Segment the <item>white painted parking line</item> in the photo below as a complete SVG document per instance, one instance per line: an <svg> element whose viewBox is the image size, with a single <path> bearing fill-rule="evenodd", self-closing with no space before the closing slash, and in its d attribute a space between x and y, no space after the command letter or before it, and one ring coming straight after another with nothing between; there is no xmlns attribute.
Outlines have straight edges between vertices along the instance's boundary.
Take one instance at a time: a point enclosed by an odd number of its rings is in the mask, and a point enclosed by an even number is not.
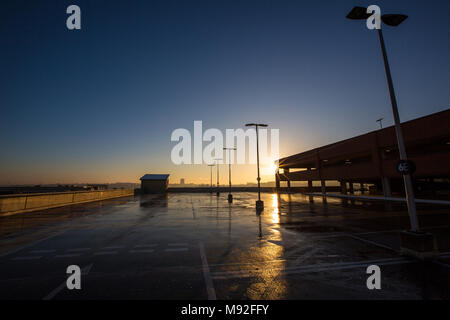
<svg viewBox="0 0 450 320"><path fill-rule="evenodd" d="M215 291L208 264L204 247L204 244L200 241L199 246L200 253L202 264L202 269L204 277L206 288L207 290L208 300L217 300Z"/></svg>
<svg viewBox="0 0 450 320"><path fill-rule="evenodd" d="M188 244L186 243L170 243L166 245L170 246L188 246Z"/></svg>
<svg viewBox="0 0 450 320"><path fill-rule="evenodd" d="M70 248L72 249L67 249L67 251L72 252L88 251L92 249L90 248Z"/></svg>
<svg viewBox="0 0 450 320"><path fill-rule="evenodd" d="M138 248L144 248L151 247L155 247L158 245L156 244L144 244L142 245L136 245L133 247Z"/></svg>
<svg viewBox="0 0 450 320"><path fill-rule="evenodd" d="M42 256L24 256L22 257L17 257L10 260L12 260L16 261L25 260L34 260L42 258Z"/></svg>
<svg viewBox="0 0 450 320"><path fill-rule="evenodd" d="M81 253L75 253L71 254L68 254L56 255L55 258L64 258L77 257L81 255Z"/></svg>
<svg viewBox="0 0 450 320"><path fill-rule="evenodd" d="M44 300L51 300L60 292L65 288L67 287L66 281L63 281L58 287L53 290L47 295L42 299ZM83 275L87 275L90 271L93 265L94 264L90 264L83 268L82 267L81 274Z"/></svg>
<svg viewBox="0 0 450 320"><path fill-rule="evenodd" d="M93 254L95 255L113 255L117 254L117 251L105 251L103 252L97 252Z"/></svg>
<svg viewBox="0 0 450 320"><path fill-rule="evenodd" d="M1 253L0 257L3 257L17 252L30 247L37 244L50 239L58 236L66 232L67 231L61 231L52 235L36 241L25 245L11 250L5 253Z"/></svg>
<svg viewBox="0 0 450 320"><path fill-rule="evenodd" d="M308 235L308 238L311 239L318 240L330 238L341 237L343 237L347 235L344 233L325 233L321 235ZM301 243L305 241L305 239L296 239L291 241L292 242L296 242Z"/></svg>
<svg viewBox="0 0 450 320"><path fill-rule="evenodd" d="M400 229L393 229L395 230L391 230L375 231L369 232L355 233L351 235L355 235L358 236L365 235L379 234L386 233L398 233L404 231Z"/></svg>
<svg viewBox="0 0 450 320"><path fill-rule="evenodd" d="M391 265L413 263L417 261L401 257L399 258L392 258L375 260L371 260L352 262L331 263L321 264L305 265L296 267L274 268L247 270L243 270L216 272L212 272L213 279L247 278L260 276L264 272L275 272L279 274L287 275L294 274L313 273L325 271L333 271L366 267L373 264L378 265Z"/></svg>
<svg viewBox="0 0 450 320"><path fill-rule="evenodd" d="M186 248L171 248L169 249L165 249L166 252L176 252L187 251L190 249Z"/></svg>
<svg viewBox="0 0 450 320"><path fill-rule="evenodd" d="M155 251L152 249L143 249L141 250L130 250L130 253L151 253Z"/></svg>
<svg viewBox="0 0 450 320"><path fill-rule="evenodd" d="M43 253L52 253L56 251L57 250L33 250L28 253L31 253L35 254L38 253L36 254Z"/></svg>
<svg viewBox="0 0 450 320"><path fill-rule="evenodd" d="M318 258L337 258L341 256L339 255L316 255L313 257Z"/></svg>
<svg viewBox="0 0 450 320"><path fill-rule="evenodd" d="M283 263L287 263L285 262L289 260L281 259L276 260L261 261L249 262L236 263L218 264L209 264L210 267L230 266L248 265L252 265L259 264L265 265L271 263L269 264Z"/></svg>
<svg viewBox="0 0 450 320"><path fill-rule="evenodd" d="M313 273L327 271L332 271L348 269L361 268L365 268L373 264L371 263L363 263L361 264L354 264L339 266L334 267L336 268L329 267L319 268L311 270L298 270L288 271L282 272L286 275L294 274L307 273ZM403 261L399 260L400 261L395 261L379 262L375 264L379 266L394 265L405 264L414 263L417 261L406 261L408 260Z"/></svg>
<svg viewBox="0 0 450 320"><path fill-rule="evenodd" d="M390 247L376 242L359 237L358 237L354 235L349 234L349 237L353 238L353 239L361 241L378 247L392 251L396 252L396 250Z"/></svg>

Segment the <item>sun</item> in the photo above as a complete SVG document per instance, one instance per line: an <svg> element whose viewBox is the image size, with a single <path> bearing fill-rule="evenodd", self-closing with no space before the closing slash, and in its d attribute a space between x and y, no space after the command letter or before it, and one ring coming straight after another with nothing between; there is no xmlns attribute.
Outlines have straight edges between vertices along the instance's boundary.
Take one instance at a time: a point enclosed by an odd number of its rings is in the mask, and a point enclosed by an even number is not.
<svg viewBox="0 0 450 320"><path fill-rule="evenodd" d="M273 175L275 174L277 170L277 166L273 163L269 164L268 165L261 168L261 174L264 175Z"/></svg>
<svg viewBox="0 0 450 320"><path fill-rule="evenodd" d="M269 167L270 172L273 174L275 174L277 170L277 167L273 162Z"/></svg>

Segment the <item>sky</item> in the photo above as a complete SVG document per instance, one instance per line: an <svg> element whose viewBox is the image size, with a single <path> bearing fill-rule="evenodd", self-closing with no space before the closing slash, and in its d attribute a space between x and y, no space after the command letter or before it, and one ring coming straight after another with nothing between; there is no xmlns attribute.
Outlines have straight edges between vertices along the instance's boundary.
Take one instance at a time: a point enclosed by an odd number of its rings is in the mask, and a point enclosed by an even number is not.
<svg viewBox="0 0 450 320"><path fill-rule="evenodd" d="M280 156L287 156L378 129L377 119L383 117L385 127L393 122L383 63L376 31L367 29L365 21L354 21L344 18L353 6L379 5L383 13L403 13L410 17L397 28L383 27L402 122L447 109L450 104L450 34L450 1L368 1L208 0L126 0L105 1L57 0L2 0L0 6L0 185L21 184L116 182L137 182L144 173L169 173L176 184L183 177L187 183L209 183L209 168L205 165L173 165L169 154L176 143L170 141L172 131L180 127L193 131L194 120L203 120L203 128L242 128L248 122L263 122L280 131ZM256 167L252 165L233 165L234 183L256 182ZM66 9L71 3L81 7L81 30L68 30ZM275 180L269 165L264 163L262 181ZM227 181L226 169L221 167L221 184Z"/></svg>

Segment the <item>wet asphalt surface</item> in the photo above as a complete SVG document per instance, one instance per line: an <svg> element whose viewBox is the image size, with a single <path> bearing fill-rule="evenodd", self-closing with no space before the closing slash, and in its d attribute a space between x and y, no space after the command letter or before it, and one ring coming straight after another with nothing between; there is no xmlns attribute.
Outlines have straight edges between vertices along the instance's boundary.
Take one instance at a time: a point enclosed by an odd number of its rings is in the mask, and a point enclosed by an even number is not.
<svg viewBox="0 0 450 320"><path fill-rule="evenodd" d="M182 194L172 193L165 196L138 196L52 209L38 212L0 218L0 299L245 299L450 299L450 209L443 207L419 207L420 223L424 229L436 234L441 256L433 263L423 263L399 255L399 231L409 228L408 217L404 207L398 206L386 213L382 204L331 200L325 205L320 197L312 199L301 195L262 194L266 209L257 215L254 208L256 193L235 193L233 205L227 204L227 194ZM70 265L79 265L83 270L81 290L68 290L65 285L67 277L66 268ZM378 265L381 269L381 290L369 290L366 285L368 265Z"/></svg>

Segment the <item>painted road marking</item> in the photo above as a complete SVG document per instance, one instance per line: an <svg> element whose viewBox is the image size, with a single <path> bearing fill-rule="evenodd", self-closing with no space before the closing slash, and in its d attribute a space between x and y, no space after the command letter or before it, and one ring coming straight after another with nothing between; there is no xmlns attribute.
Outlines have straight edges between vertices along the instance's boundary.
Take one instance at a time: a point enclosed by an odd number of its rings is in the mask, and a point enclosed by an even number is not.
<svg viewBox="0 0 450 320"><path fill-rule="evenodd" d="M170 249L165 249L166 252L176 252L187 251L190 249L186 248L168 248Z"/></svg>
<svg viewBox="0 0 450 320"><path fill-rule="evenodd" d="M248 265L252 265L259 264L264 265L269 263L273 264L280 263L284 263L289 260L281 259L276 260L262 261L250 262L236 263L218 264L209 264L210 267L229 266Z"/></svg>
<svg viewBox="0 0 450 320"><path fill-rule="evenodd" d="M413 263L417 262L417 261L400 258L396 259L389 260L389 259L377 261L370 261L359 263L355 263L346 265L328 266L310 269L302 270L287 270L284 274L291 274L306 273L326 271L331 271L349 269L362 267L361 268L374 264L381 266L382 265L391 265L406 264Z"/></svg>
<svg viewBox="0 0 450 320"><path fill-rule="evenodd" d="M36 241L25 245L11 250L7 252L0 255L0 258L17 252L23 250L21 249L25 249L42 242L58 236L66 232L67 231L60 231L62 232L58 232L52 235Z"/></svg>
<svg viewBox="0 0 450 320"><path fill-rule="evenodd" d="M74 253L72 254L68 254L56 255L55 258L62 258L77 257L81 255L81 253Z"/></svg>
<svg viewBox="0 0 450 320"><path fill-rule="evenodd" d="M17 257L10 260L12 260L16 261L23 260L34 260L42 258L42 256L24 256L22 257Z"/></svg>
<svg viewBox="0 0 450 320"><path fill-rule="evenodd" d="M202 263L202 267L206 288L207 290L208 300L217 300L215 291L208 264L204 247L204 244L200 241L199 246L200 254Z"/></svg>
<svg viewBox="0 0 450 320"><path fill-rule="evenodd" d="M71 249L67 249L67 251L72 252L87 251L91 250L91 248L73 248Z"/></svg>
<svg viewBox="0 0 450 320"><path fill-rule="evenodd" d="M364 267L374 264L379 265L391 265L413 263L417 261L401 257L399 258L393 258L376 260L372 260L352 262L333 263L308 265L296 267L278 268L247 270L243 270L219 272L212 272L213 279L247 278L260 276L262 272L266 272L271 271L286 275L294 274L311 273L326 271L332 271Z"/></svg>
<svg viewBox="0 0 450 320"><path fill-rule="evenodd" d="M65 288L67 287L66 281L63 281L58 287L53 290L47 295L42 299L44 300L51 300L60 292ZM93 265L94 264L90 264L83 268L82 267L81 274L83 275L87 275L90 271Z"/></svg>
<svg viewBox="0 0 450 320"><path fill-rule="evenodd" d="M102 248L108 250L117 249L121 249L126 247L124 246L110 246L106 247L104 247Z"/></svg>
<svg viewBox="0 0 450 320"><path fill-rule="evenodd" d="M313 257L317 258L337 258L341 256L339 255L317 255Z"/></svg>
<svg viewBox="0 0 450 320"><path fill-rule="evenodd" d="M145 244L143 245L136 245L133 247L138 248L144 248L151 247L155 247L158 245L156 244Z"/></svg>
<svg viewBox="0 0 450 320"><path fill-rule="evenodd" d="M396 252L396 250L390 247L376 242L359 237L350 234L349 237L353 238L353 239L361 241L378 247L392 251Z"/></svg>
<svg viewBox="0 0 450 320"><path fill-rule="evenodd" d="M170 246L188 246L188 244L186 243L170 243L166 245Z"/></svg>
<svg viewBox="0 0 450 320"><path fill-rule="evenodd" d="M117 251L105 251L103 252L97 252L93 254L95 255L113 255L117 254Z"/></svg>
<svg viewBox="0 0 450 320"><path fill-rule="evenodd" d="M151 253L155 251L152 249L144 249L142 250L130 250L130 253Z"/></svg>
<svg viewBox="0 0 450 320"><path fill-rule="evenodd" d="M33 250L28 253L39 253L37 254L42 253L52 253L56 251L57 250Z"/></svg>

